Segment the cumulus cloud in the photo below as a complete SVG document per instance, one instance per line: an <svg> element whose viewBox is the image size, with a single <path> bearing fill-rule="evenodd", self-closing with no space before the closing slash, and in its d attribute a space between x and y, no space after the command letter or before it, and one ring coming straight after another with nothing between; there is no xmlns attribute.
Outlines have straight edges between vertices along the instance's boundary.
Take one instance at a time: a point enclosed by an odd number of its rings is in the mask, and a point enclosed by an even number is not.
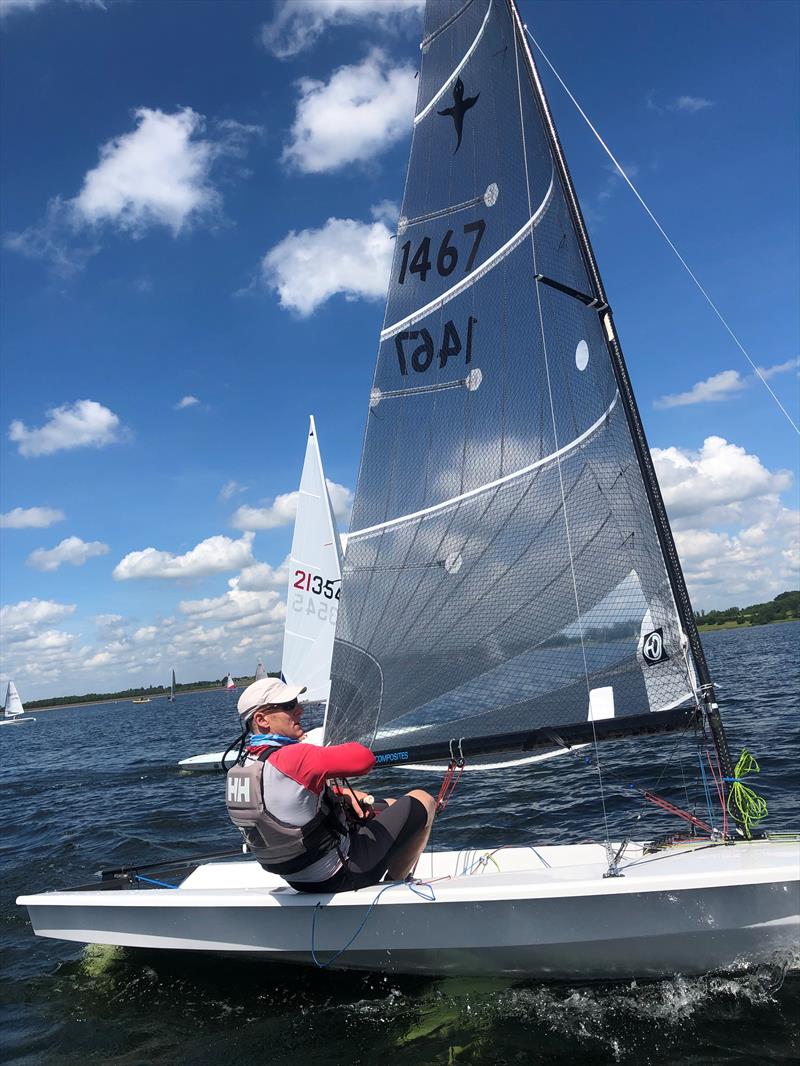
<svg viewBox="0 0 800 1066"><path fill-rule="evenodd" d="M763 601L790 587L797 587L800 544L800 514L782 504L779 494L793 484L789 471L769 471L757 456L719 437L708 437L699 451L677 448L653 449L653 457L694 605L705 609Z"/></svg>
<svg viewBox="0 0 800 1066"><path fill-rule="evenodd" d="M22 601L15 604L5 605L0 608L0 628L4 643L11 643L21 640L26 640L37 630L74 614L76 608L76 604L66 604L35 598Z"/></svg>
<svg viewBox="0 0 800 1066"><path fill-rule="evenodd" d="M392 231L381 221L365 223L350 219L330 218L321 228L292 231L265 255L261 265L262 279L265 286L277 292L281 306L306 318L333 296L341 293L349 302L358 299L380 300L385 297L393 254Z"/></svg>
<svg viewBox="0 0 800 1066"><path fill-rule="evenodd" d="M101 147L99 164L85 175L82 189L73 202L75 213L86 223L93 224L108 221L136 234L153 224L165 225L176 234L198 217L218 207L218 194L209 181L209 172L214 156L213 143L200 137L205 125L203 117L189 108L182 108L172 114L140 106L134 113L137 129L112 139Z"/></svg>
<svg viewBox="0 0 800 1066"><path fill-rule="evenodd" d="M10 511L0 515L0 528L46 528L53 524L64 520L66 516L60 509L45 507L34 507L26 508L16 507Z"/></svg>
<svg viewBox="0 0 800 1066"><path fill-rule="evenodd" d="M193 406L198 405L200 402L198 398L192 395L186 395L174 405L174 409L181 410Z"/></svg>
<svg viewBox="0 0 800 1066"><path fill-rule="evenodd" d="M780 374L800 369L800 358L794 358L769 367L758 367L761 376L768 380Z"/></svg>
<svg viewBox="0 0 800 1066"><path fill-rule="evenodd" d="M182 555L156 549L152 547L127 554L114 569L113 576L117 581L147 578L174 579L192 579L242 568L253 563L252 546L255 533L247 532L237 541L222 535L210 537Z"/></svg>
<svg viewBox="0 0 800 1066"><path fill-rule="evenodd" d="M0 0L0 19L14 13L34 11L50 1L48 0ZM105 0L69 0L69 2L88 8L94 8L102 10L107 10Z"/></svg>
<svg viewBox="0 0 800 1066"><path fill-rule="evenodd" d="M329 26L339 26L355 23L365 23L384 31L400 28L403 24L415 26L424 7L424 0L283 0L277 6L273 18L261 27L261 39L265 48L278 58L289 58L312 46Z"/></svg>
<svg viewBox="0 0 800 1066"><path fill-rule="evenodd" d="M80 192L71 200L56 196L49 203L42 221L20 232L5 235L4 245L31 258L48 260L59 275L68 276L81 269L98 248L97 244L79 247L76 243L79 234L96 233L102 225L109 225L138 238L151 226L164 226L176 236L200 222L218 217L222 198L212 179L212 168L223 158L240 158L249 139L261 131L258 127L245 125L230 119L212 123L208 133L206 118L186 106L172 113L142 106L132 112L136 128L109 140L99 148L99 163L85 174Z"/></svg>
<svg viewBox="0 0 800 1066"><path fill-rule="evenodd" d="M266 530L292 524L296 515L299 492L295 491L277 496L269 505L260 508L244 505L237 509L231 519L231 525L235 528L243 530ZM335 517L340 521L349 519L354 494L347 487L326 479L329 496Z"/></svg>
<svg viewBox="0 0 800 1066"><path fill-rule="evenodd" d="M67 563L74 566L82 566L91 557L107 554L110 550L108 545L99 541L91 542L85 542L77 536L70 536L51 549L40 548L33 551L26 560L27 565L45 572L51 572L57 570L62 564Z"/></svg>
<svg viewBox="0 0 800 1066"><path fill-rule="evenodd" d="M71 405L67 404L48 410L48 421L39 428L30 429L20 420L12 421L8 435L10 440L17 443L20 455L27 457L49 455L59 451L83 447L103 447L119 440L122 426L119 417L103 405L93 400L80 400Z"/></svg>
<svg viewBox="0 0 800 1066"><path fill-rule="evenodd" d="M320 173L339 169L347 164L371 159L404 137L411 129L416 94L415 69L408 64L394 65L384 51L375 48L361 63L341 67L334 72L327 83L308 78L301 79L295 118L291 131L291 141L284 150L282 158L284 162L306 173Z"/></svg>
<svg viewBox="0 0 800 1066"><path fill-rule="evenodd" d="M711 509L748 500L756 497L773 496L789 488L793 482L791 472L783 470L772 473L763 465L758 457L717 435L706 438L699 452L673 447L665 449L653 448L652 454L665 502L671 518L678 518L702 514Z"/></svg>

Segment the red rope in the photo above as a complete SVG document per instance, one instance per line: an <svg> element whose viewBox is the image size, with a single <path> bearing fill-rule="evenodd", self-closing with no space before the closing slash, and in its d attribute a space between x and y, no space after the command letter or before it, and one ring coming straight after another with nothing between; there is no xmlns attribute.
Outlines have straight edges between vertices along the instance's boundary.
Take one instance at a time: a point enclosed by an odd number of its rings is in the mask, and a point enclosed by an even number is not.
<svg viewBox="0 0 800 1066"><path fill-rule="evenodd" d="M464 768L464 761L451 760L445 773L439 792L436 803L436 812L438 814L445 810L459 780Z"/></svg>
<svg viewBox="0 0 800 1066"><path fill-rule="evenodd" d="M670 813L679 817L687 821L706 832L711 836L713 832L712 828L695 816L688 812L676 806L662 797L646 790L643 793L646 799L664 809Z"/></svg>

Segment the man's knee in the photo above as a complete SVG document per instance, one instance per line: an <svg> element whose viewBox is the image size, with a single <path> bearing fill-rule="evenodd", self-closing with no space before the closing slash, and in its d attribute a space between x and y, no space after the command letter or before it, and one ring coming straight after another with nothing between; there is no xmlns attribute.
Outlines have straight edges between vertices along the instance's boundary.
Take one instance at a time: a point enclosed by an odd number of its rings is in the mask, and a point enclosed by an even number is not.
<svg viewBox="0 0 800 1066"><path fill-rule="evenodd" d="M430 794L420 789L416 789L409 792L408 795L417 800L425 808L427 825L430 825L436 812L436 800Z"/></svg>

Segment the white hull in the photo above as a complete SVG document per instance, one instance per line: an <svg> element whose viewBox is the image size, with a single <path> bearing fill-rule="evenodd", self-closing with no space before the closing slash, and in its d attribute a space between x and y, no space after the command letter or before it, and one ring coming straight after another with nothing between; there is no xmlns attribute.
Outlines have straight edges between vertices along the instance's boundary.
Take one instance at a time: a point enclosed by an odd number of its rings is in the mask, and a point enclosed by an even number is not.
<svg viewBox="0 0 800 1066"><path fill-rule="evenodd" d="M595 844L424 854L416 873L422 884L383 886L329 896L298 894L250 860L202 865L176 889L53 892L20 898L38 935L81 942L255 956L271 960L312 964L312 920L316 921L313 945L322 963L341 950L364 922L352 945L332 964L336 967L402 973L506 976L553 980L641 979L729 970L800 955L800 855L797 838L711 846L689 845L646 855L640 845L629 845L620 867L621 877L606 878L606 848Z"/></svg>
<svg viewBox="0 0 800 1066"><path fill-rule="evenodd" d="M35 722L37 718L30 716L21 716L17 717L0 718L0 725L8 725L21 724Z"/></svg>

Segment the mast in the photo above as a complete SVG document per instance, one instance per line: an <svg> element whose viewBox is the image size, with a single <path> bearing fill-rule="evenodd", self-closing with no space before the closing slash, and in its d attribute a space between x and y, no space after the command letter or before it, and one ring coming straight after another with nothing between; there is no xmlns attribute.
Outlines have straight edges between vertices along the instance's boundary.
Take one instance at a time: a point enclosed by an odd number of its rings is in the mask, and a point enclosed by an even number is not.
<svg viewBox="0 0 800 1066"><path fill-rule="evenodd" d="M633 391L622 349L613 324L613 319L576 193L541 80L525 36L525 31L515 0L506 0L512 15L533 88L579 242L586 267L594 288L595 306L599 316L643 481L657 537L661 548L677 611L685 632L696 668L706 715L724 778L734 777L734 767L715 695L714 687L695 620L690 599L643 425Z"/></svg>

